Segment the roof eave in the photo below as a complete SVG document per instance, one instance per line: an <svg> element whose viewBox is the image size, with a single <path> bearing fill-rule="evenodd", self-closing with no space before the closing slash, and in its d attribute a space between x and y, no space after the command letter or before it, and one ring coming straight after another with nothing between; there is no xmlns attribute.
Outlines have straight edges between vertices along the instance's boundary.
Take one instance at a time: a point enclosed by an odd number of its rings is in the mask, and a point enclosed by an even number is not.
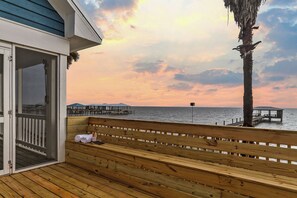
<svg viewBox="0 0 297 198"><path fill-rule="evenodd" d="M77 0L69 0L67 1L72 1L72 2L77 9L85 20L98 36L100 39L102 41L104 37L102 32L97 26L94 22L94 21L90 19L90 18L80 4Z"/></svg>
<svg viewBox="0 0 297 198"><path fill-rule="evenodd" d="M77 0L48 0L64 20L65 26L65 37L70 40L70 52L81 50L99 45L102 43L103 35L99 29L87 15Z"/></svg>

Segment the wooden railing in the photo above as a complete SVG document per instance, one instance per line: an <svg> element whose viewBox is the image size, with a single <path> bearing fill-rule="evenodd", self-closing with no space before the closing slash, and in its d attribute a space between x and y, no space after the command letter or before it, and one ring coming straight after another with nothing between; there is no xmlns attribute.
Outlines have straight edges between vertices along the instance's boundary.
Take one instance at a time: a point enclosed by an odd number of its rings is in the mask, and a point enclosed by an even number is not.
<svg viewBox="0 0 297 198"><path fill-rule="evenodd" d="M157 122L127 120L83 117L85 118L68 118L68 139L73 139L74 135L78 133L89 132L89 133L96 132L99 139L106 143L110 143L120 145L167 154L222 164L264 172L273 173L293 177L297 177L297 132L293 131L275 130L235 127L214 126Z"/></svg>
<svg viewBox="0 0 297 198"><path fill-rule="evenodd" d="M16 123L17 121L16 130L16 144L32 150L40 152L45 154L46 150L46 131L45 120L45 116L41 115L20 114L16 114Z"/></svg>

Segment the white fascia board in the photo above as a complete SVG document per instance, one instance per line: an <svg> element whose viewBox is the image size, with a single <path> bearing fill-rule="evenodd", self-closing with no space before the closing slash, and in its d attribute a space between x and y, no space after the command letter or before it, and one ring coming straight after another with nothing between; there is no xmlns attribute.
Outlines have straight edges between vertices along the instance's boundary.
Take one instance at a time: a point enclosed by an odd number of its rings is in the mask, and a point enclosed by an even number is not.
<svg viewBox="0 0 297 198"><path fill-rule="evenodd" d="M76 8L77 8L76 13L81 19L84 23L84 24L90 31L94 33L99 37L100 41L101 42L104 37L102 31L97 26L95 23L89 16L86 12L81 5L78 0L69 0L67 1L71 1Z"/></svg>
<svg viewBox="0 0 297 198"><path fill-rule="evenodd" d="M91 20L87 18L87 16L80 5L76 0L49 0L49 1L63 19L65 24L65 37L69 39L71 46L77 46L74 48L70 47L70 52L75 51L78 49L84 49L98 45L100 45L102 41L102 37L103 37L101 32ZM74 39L72 38L79 38L77 37L81 38L82 43L77 43L77 39L75 44L71 43Z"/></svg>
<svg viewBox="0 0 297 198"><path fill-rule="evenodd" d="M70 51L70 44L69 40L59 36L25 25L12 21L0 17L0 25L1 29L0 34L0 40L11 43L22 45L55 53L61 54L68 55Z"/></svg>
<svg viewBox="0 0 297 198"><path fill-rule="evenodd" d="M75 36L78 36L82 38L86 38L90 41L91 41L98 44L97 45L101 44L102 40L96 32L88 25L86 25L87 21L83 18L82 18L80 14L76 13L75 14Z"/></svg>

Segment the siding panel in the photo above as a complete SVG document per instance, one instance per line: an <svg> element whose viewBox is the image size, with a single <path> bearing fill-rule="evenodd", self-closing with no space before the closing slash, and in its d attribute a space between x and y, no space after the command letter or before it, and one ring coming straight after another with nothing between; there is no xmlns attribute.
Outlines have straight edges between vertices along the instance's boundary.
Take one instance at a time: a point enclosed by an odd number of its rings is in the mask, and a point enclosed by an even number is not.
<svg viewBox="0 0 297 198"><path fill-rule="evenodd" d="M64 36L64 22L62 18L58 14L49 3L47 0L0 0L0 17L1 17L17 22L36 28L52 33L59 35Z"/></svg>

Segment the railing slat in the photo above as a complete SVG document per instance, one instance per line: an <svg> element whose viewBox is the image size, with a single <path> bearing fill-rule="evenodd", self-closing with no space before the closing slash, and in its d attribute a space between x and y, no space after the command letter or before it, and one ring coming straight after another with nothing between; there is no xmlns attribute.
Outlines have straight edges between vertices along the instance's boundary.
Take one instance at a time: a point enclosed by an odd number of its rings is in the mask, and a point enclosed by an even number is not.
<svg viewBox="0 0 297 198"><path fill-rule="evenodd" d="M45 144L45 124L44 126L45 120L45 116L39 115L19 114L16 115L17 125L17 130L18 130L16 138L16 143L21 145L40 152L44 152L46 151Z"/></svg>
<svg viewBox="0 0 297 198"><path fill-rule="evenodd" d="M45 140L46 136L45 131L46 131L45 126L45 120L42 120L42 147L45 147Z"/></svg>

